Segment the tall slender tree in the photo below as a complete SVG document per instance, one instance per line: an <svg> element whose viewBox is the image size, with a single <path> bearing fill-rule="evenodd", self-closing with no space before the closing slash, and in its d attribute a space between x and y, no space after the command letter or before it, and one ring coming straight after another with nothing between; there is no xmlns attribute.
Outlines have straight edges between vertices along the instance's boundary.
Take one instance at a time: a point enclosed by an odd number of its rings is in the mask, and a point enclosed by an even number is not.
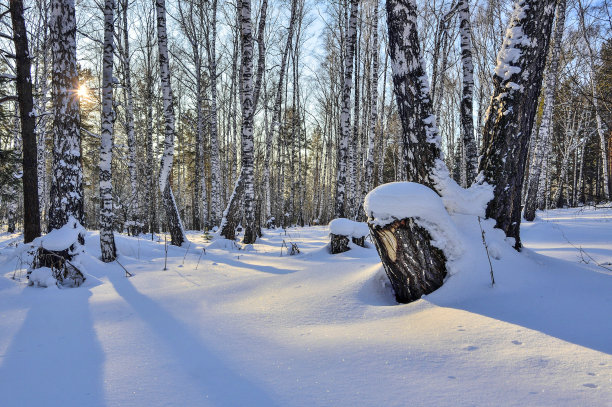
<svg viewBox="0 0 612 407"><path fill-rule="evenodd" d="M103 63L102 95L101 131L99 184L100 194L100 241L102 258L102 262L110 262L116 260L116 249L113 230L114 215L113 210L112 181L112 151L114 138L113 119L113 69L114 47L114 14L115 4L114 0L105 0L104 7L104 40Z"/></svg>
<svg viewBox="0 0 612 407"><path fill-rule="evenodd" d="M166 11L165 0L156 0L158 47L163 106L164 120L164 131L165 135L164 142L164 149L160 165L159 184L166 216L166 226L170 232L172 245L181 246L186 240L186 238L178 209L171 186L171 176L174 154L175 120L168 56L168 43L166 23Z"/></svg>
<svg viewBox="0 0 612 407"><path fill-rule="evenodd" d="M246 222L243 241L246 244L252 244L256 241L255 218L254 164L254 148L253 125L254 108L253 103L253 42L251 12L251 0L242 0L240 8L241 41L242 45L241 78L242 133L242 170L245 184L244 191L244 213Z"/></svg>
<svg viewBox="0 0 612 407"><path fill-rule="evenodd" d="M27 33L25 22L23 0L13 0L9 3L13 29L13 41L15 46L16 66L16 84L21 126L23 175L24 215L24 242L29 243L41 234L38 190L37 157L37 151L35 127L36 114L33 101L30 58Z"/></svg>
<svg viewBox="0 0 612 407"><path fill-rule="evenodd" d="M340 130L341 132L338 149L338 168L336 184L335 216L339 218L347 216L346 198L347 171L349 156L348 156L351 133L351 92L353 84L353 62L355 54L355 47L357 36L357 17L359 0L351 0L348 26L345 39L343 79L342 104L340 119Z"/></svg>

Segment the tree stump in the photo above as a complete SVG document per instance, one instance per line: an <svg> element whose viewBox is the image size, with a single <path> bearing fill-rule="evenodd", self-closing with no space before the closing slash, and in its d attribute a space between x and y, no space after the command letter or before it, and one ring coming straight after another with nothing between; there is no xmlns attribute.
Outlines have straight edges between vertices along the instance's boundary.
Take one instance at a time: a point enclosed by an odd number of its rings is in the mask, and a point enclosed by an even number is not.
<svg viewBox="0 0 612 407"><path fill-rule="evenodd" d="M357 245L363 247L365 247L365 240L366 236L358 237L354 237L353 235L352 240L352 242Z"/></svg>
<svg viewBox="0 0 612 407"><path fill-rule="evenodd" d="M426 229L416 224L413 218L406 218L386 225L382 227L369 223L372 238L382 261L386 273L394 290L397 302L402 303L407 303L418 300L422 295L431 293L441 286L446 275L446 257L442 251L431 244L431 235Z"/></svg>
<svg viewBox="0 0 612 407"><path fill-rule="evenodd" d="M349 239L347 236L330 233L330 244L331 254L337 254L345 252L349 250Z"/></svg>

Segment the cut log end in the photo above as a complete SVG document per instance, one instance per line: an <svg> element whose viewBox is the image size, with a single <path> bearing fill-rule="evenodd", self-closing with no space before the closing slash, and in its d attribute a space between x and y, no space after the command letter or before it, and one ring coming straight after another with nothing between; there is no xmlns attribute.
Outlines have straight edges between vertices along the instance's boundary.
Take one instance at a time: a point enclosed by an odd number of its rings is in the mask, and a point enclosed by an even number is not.
<svg viewBox="0 0 612 407"><path fill-rule="evenodd" d="M400 303L407 303L418 300L423 295L431 293L441 286L447 273L446 266L446 257L442 251L431 244L432 237L427 230L420 226L411 218L406 218L381 227L369 223L371 234L387 275L395 292L396 300Z"/></svg>

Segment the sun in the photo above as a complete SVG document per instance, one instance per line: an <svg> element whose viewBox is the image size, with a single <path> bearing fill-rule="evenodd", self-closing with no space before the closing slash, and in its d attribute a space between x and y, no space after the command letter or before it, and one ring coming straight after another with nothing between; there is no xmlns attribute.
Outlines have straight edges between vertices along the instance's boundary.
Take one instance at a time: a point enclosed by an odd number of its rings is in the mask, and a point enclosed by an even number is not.
<svg viewBox="0 0 612 407"><path fill-rule="evenodd" d="M80 99L87 99L89 95L89 91L87 87L87 86L82 84L82 86L81 84L77 90L77 93Z"/></svg>

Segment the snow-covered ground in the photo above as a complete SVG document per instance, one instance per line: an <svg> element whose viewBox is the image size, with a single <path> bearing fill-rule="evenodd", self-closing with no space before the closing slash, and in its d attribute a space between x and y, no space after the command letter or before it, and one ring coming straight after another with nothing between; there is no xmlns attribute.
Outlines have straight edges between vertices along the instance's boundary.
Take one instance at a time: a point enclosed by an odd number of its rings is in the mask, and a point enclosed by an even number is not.
<svg viewBox="0 0 612 407"><path fill-rule="evenodd" d="M612 406L612 271L612 209L550 210L522 228L526 250L519 254L510 247L488 221L483 221L497 285L491 289L489 266L476 217L461 215L451 217L464 241L464 255L451 263L451 276L440 290L414 303L397 306L374 248L353 247L351 251L333 256L327 253L327 230L323 227L270 231L255 245L239 251L226 241L206 242L200 234L189 233L189 248L169 247L167 268L164 272L164 242L116 236L121 263L136 276L127 279L120 265L100 263L98 233L88 232L85 254L78 259L88 278L83 287L72 289L26 287L24 257L15 247L18 235L0 234L0 407L43 406L559 406ZM282 240L297 243L302 254L280 256Z"/></svg>

